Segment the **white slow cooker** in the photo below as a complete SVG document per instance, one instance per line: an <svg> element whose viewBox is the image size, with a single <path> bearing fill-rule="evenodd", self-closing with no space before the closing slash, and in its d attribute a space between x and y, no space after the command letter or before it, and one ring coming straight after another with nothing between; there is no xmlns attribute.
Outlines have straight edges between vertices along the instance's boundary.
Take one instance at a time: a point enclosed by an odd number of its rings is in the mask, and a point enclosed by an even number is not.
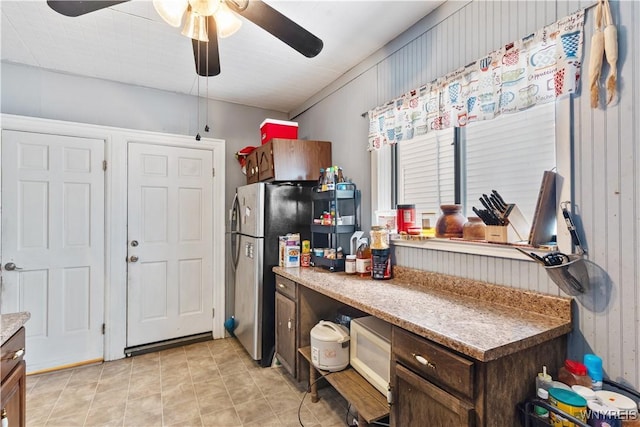
<svg viewBox="0 0 640 427"><path fill-rule="evenodd" d="M349 363L349 342L350 338L348 329L344 326L328 321L322 320L312 328L310 333L311 341L311 358L313 365L317 368L332 372L339 371L347 367Z"/></svg>

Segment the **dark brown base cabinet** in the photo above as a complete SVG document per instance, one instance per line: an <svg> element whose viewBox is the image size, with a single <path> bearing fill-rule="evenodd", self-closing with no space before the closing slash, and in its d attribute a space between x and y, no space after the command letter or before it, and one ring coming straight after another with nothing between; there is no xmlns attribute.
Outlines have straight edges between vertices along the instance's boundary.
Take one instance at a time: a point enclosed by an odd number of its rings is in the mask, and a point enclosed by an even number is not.
<svg viewBox="0 0 640 427"><path fill-rule="evenodd" d="M2 374L2 378L0 386L0 413L5 417L10 427L24 427L26 423L26 364L23 359L25 340L25 329L21 327L6 343L2 345L1 354L2 359L0 369Z"/></svg>
<svg viewBox="0 0 640 427"><path fill-rule="evenodd" d="M276 326L276 357L281 364L292 376L296 377L296 370L297 366L296 361L297 356L296 337L296 302L284 296L280 293L276 293L276 312L275 316Z"/></svg>
<svg viewBox="0 0 640 427"><path fill-rule="evenodd" d="M391 388L393 403L391 407L391 425L396 427L413 426L518 426L516 405L534 394L535 375L545 364L551 372L556 372L562 363L566 352L566 337L562 336L510 355L487 362L483 362L471 359L405 330L394 326L392 332Z"/></svg>

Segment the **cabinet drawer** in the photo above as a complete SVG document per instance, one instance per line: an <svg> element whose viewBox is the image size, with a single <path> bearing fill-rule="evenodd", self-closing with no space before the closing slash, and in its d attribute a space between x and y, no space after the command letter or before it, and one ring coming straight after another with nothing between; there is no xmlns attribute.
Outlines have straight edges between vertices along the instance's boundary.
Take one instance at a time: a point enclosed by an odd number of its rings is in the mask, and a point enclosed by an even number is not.
<svg viewBox="0 0 640 427"><path fill-rule="evenodd" d="M278 275L276 275L276 290L281 293L285 295L291 299L295 301L296 299L296 283L291 280Z"/></svg>
<svg viewBox="0 0 640 427"><path fill-rule="evenodd" d="M7 341L1 346L0 355L0 377L3 381L5 378L19 362L23 360L25 345L25 328L22 327Z"/></svg>
<svg viewBox="0 0 640 427"><path fill-rule="evenodd" d="M469 398L473 398L474 378L474 363L442 347L423 338L406 331L400 328L394 327L392 337L392 347L394 356L399 361L424 377L444 387L461 393Z"/></svg>

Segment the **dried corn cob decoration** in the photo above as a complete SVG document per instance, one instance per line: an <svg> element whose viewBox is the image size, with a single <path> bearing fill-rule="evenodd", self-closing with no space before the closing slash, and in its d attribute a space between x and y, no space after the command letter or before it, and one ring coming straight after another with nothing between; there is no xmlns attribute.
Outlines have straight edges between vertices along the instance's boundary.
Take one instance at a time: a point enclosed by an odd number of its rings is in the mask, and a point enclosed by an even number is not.
<svg viewBox="0 0 640 427"><path fill-rule="evenodd" d="M604 0L604 15L606 24L603 32L604 36L604 49L607 61L610 67L606 85L607 93L607 104L611 103L615 97L617 80L617 62L618 56L617 31L612 18L608 0Z"/></svg>
<svg viewBox="0 0 640 427"><path fill-rule="evenodd" d="M601 70L603 58L605 51L605 43L604 34L601 29L602 23L602 16L603 0L599 0L595 13L595 23L594 34L592 35L591 42L590 54L588 71L590 80L591 108L597 108L599 101L599 82L601 75Z"/></svg>

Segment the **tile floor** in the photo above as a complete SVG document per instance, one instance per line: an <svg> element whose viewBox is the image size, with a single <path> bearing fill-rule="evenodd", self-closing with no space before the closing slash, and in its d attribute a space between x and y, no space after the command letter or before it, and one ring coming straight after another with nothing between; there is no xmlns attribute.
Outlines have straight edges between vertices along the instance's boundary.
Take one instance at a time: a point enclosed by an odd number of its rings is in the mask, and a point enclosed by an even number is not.
<svg viewBox="0 0 640 427"><path fill-rule="evenodd" d="M27 377L27 426L243 426L280 427L299 426L298 410L307 383L298 383L281 368L260 368L248 355L235 338L225 338L99 364ZM346 425L347 403L332 387L325 387L319 390L321 401L312 404L309 395L305 397L300 413L304 427L334 427Z"/></svg>

